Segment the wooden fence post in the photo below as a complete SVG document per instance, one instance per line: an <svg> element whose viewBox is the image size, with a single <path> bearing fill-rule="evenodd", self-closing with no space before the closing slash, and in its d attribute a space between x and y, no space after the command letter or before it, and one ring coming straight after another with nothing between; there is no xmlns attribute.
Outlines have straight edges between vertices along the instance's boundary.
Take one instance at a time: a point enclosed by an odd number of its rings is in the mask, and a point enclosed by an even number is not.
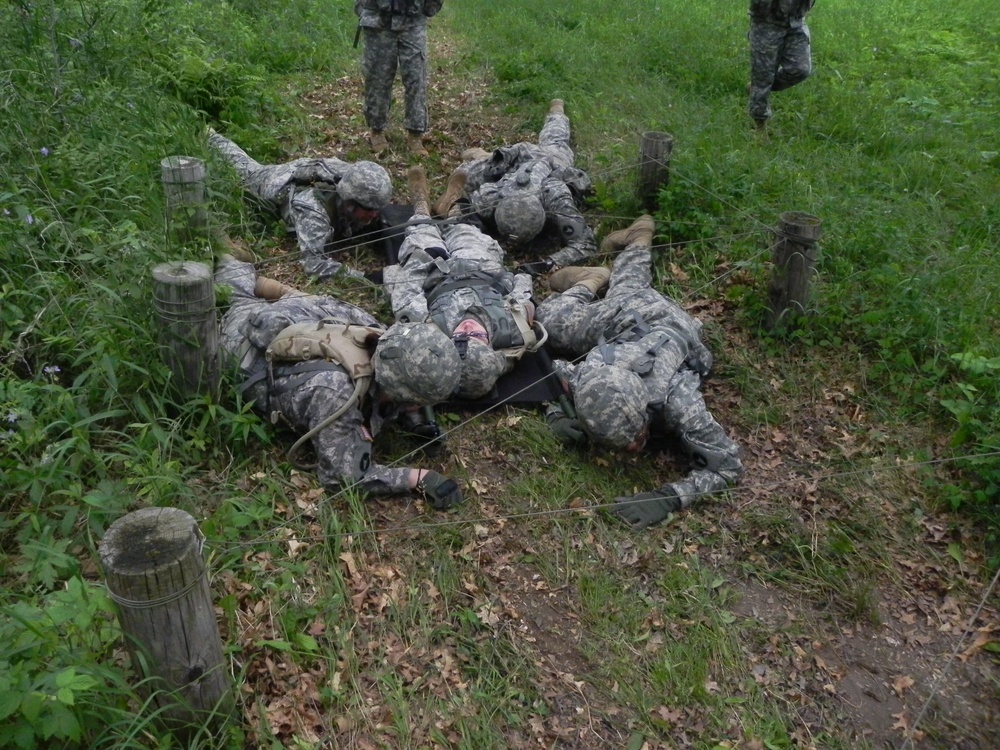
<svg viewBox="0 0 1000 750"><path fill-rule="evenodd" d="M665 132L649 131L642 133L638 169L637 195L645 211L653 212L658 206L659 190L669 182L670 170L670 162L674 141L673 136Z"/></svg>
<svg viewBox="0 0 1000 750"><path fill-rule="evenodd" d="M172 156L161 159L161 176L166 199L166 216L169 236L182 244L200 239L207 239L208 217L205 181L205 166L203 160L186 156Z"/></svg>
<svg viewBox="0 0 1000 750"><path fill-rule="evenodd" d="M213 272L206 264L188 261L159 264L153 270L153 297L156 314L161 330L160 339L164 356L171 369L175 384L181 396L186 398L196 395L217 396L219 383L218 348L218 317L216 309Z"/></svg>
<svg viewBox="0 0 1000 750"><path fill-rule="evenodd" d="M117 605L119 621L136 669L145 664L146 677L139 689L151 696L160 722L165 728L186 738L200 726L227 718L233 707L230 675L223 653L202 552L204 538L192 516L176 508L144 508L118 519L106 532L99 549L109 595Z"/></svg>
<svg viewBox="0 0 1000 750"><path fill-rule="evenodd" d="M800 212L781 213L778 227L775 231L776 240L772 250L772 274L769 286L769 306L766 324L768 329L790 328L798 317L805 314L808 309L811 281L819 255L818 241L820 234L820 220L815 216Z"/></svg>

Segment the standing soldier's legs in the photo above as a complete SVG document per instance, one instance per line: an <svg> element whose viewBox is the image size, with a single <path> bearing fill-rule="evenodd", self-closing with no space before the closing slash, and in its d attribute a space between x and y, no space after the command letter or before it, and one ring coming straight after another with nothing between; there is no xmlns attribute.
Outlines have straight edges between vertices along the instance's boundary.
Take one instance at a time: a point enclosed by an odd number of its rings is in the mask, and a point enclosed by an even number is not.
<svg viewBox="0 0 1000 750"><path fill-rule="evenodd" d="M398 33L386 30L379 30L364 28L364 49L362 59L362 71L365 85L364 114L367 125L371 130L378 131L385 130L388 124L392 93L392 85L396 74L398 53L397 46Z"/></svg>
<svg viewBox="0 0 1000 750"><path fill-rule="evenodd" d="M574 153L570 145L570 138L571 134L569 118L564 114L548 114L539 135L539 145L545 148L547 152L563 166L572 167L574 163Z"/></svg>
<svg viewBox="0 0 1000 750"><path fill-rule="evenodd" d="M766 121L772 114L769 98L778 68L779 55L783 47L786 28L763 22L752 22L748 36L750 49L751 67L751 78L748 110L751 117L757 121Z"/></svg>
<svg viewBox="0 0 1000 750"><path fill-rule="evenodd" d="M791 28L785 36L779 59L778 68L771 91L779 91L795 85L807 79L812 71L810 40L810 33L808 28L804 23L800 28Z"/></svg>
<svg viewBox="0 0 1000 750"><path fill-rule="evenodd" d="M428 80L427 25L423 23L401 32L399 37L398 54L401 78L404 86L404 128L412 133L424 133L428 128L427 84Z"/></svg>

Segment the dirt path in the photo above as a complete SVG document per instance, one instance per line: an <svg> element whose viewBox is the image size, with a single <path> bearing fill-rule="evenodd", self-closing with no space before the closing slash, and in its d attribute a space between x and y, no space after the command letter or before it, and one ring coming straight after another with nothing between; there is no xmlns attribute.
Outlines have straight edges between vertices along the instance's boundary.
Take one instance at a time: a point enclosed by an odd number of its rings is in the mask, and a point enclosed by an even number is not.
<svg viewBox="0 0 1000 750"><path fill-rule="evenodd" d="M775 389L777 408L785 415L780 427L741 422L741 395L732 383L716 378L705 389L712 411L742 442L747 473L743 488L728 501L693 510L698 524L690 535L706 539L694 552L704 565L723 571L740 598L733 611L743 632L743 656L757 686L799 720L793 736L798 747L816 747L816 737L827 734L876 747L901 747L909 735L915 748L1000 748L997 594L979 611L988 581L971 531L951 517L927 512L919 474L878 458L888 453L884 435L892 433L864 411L851 380L832 367L816 398L806 394L800 403ZM622 710L610 694L579 678L600 671L579 645L584 635L578 607L569 593L539 579L537 570L513 561L534 544L526 525L506 524L502 539L484 535L474 550L495 588L495 624L538 663L551 713L544 726L511 730L511 746L625 747L631 738ZM434 194L440 190L463 148L531 139L535 134L518 131L489 102L489 81L454 75L457 47L435 34L430 177ZM315 87L302 102L318 122L314 150L338 149L346 158L368 158L360 113L361 81L353 75ZM701 302L699 310L732 346L728 367L780 372L784 363L769 362L735 320L728 303L714 299ZM481 487L497 487L512 466L502 458L480 450L481 465L470 471ZM677 729L667 747L697 742L700 717L695 709L665 718ZM399 186L409 162L398 126L384 162ZM375 526L400 526L412 512L408 507L387 505L375 510ZM405 571L409 551L394 544L384 548L381 565ZM489 433L504 416L496 414L459 439L489 445ZM359 748L380 744L352 727L326 728ZM408 654L414 673L443 661L442 653ZM256 681L256 689L265 693L287 690L271 675ZM833 477L823 467L874 466L872 470ZM683 535L693 520L682 518L672 530ZM300 281L294 268L281 269L289 281Z"/></svg>

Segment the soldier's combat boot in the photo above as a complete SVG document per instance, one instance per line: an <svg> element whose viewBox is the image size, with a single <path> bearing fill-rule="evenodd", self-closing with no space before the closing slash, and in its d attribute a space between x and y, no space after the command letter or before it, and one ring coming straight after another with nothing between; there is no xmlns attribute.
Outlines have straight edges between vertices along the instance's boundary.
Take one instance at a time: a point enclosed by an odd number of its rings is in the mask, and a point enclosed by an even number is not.
<svg viewBox="0 0 1000 750"><path fill-rule="evenodd" d="M550 103L549 114L565 114L564 109L564 104L563 100L559 99L552 99Z"/></svg>
<svg viewBox="0 0 1000 750"><path fill-rule="evenodd" d="M426 216L430 216L428 185L425 172L422 166L414 166L409 169L407 173L408 188L413 205L414 215Z"/></svg>
<svg viewBox="0 0 1000 750"><path fill-rule="evenodd" d="M552 290L558 292L563 292L575 286L581 285L588 289L594 295L609 282L611 271L603 267L586 267L568 266L557 271L549 277L549 285Z"/></svg>
<svg viewBox="0 0 1000 750"><path fill-rule="evenodd" d="M269 277L259 276L255 283L254 293L256 297L267 300L277 300L286 295L293 294L299 295L303 294L299 290Z"/></svg>
<svg viewBox="0 0 1000 750"><path fill-rule="evenodd" d="M467 179L467 173L460 168L454 171L449 178L445 191L434 206L434 215L440 218L447 217L452 207L455 203L463 194Z"/></svg>
<svg viewBox="0 0 1000 750"><path fill-rule="evenodd" d="M372 130L367 138L373 152L377 154L388 148L389 144L383 132L379 130Z"/></svg>
<svg viewBox="0 0 1000 750"><path fill-rule="evenodd" d="M422 133L414 131L408 131L407 138L408 149L411 154L418 157L427 157L429 154L425 146Z"/></svg>
<svg viewBox="0 0 1000 750"><path fill-rule="evenodd" d="M620 252L630 245L641 244L651 247L655 226L653 217L647 214L636 219L630 227L610 233L605 237L600 246L601 253Z"/></svg>
<svg viewBox="0 0 1000 750"><path fill-rule="evenodd" d="M474 147L465 150L462 152L461 157L463 161L476 161L488 158L492 155L491 152L479 147Z"/></svg>

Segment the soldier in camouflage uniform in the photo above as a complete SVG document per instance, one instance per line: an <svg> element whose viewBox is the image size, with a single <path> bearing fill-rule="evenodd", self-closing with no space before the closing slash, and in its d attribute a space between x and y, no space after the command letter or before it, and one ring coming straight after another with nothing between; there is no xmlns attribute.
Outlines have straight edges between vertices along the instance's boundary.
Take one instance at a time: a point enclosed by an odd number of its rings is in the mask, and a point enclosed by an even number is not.
<svg viewBox="0 0 1000 750"><path fill-rule="evenodd" d="M751 56L751 79L749 93L749 113L759 128L763 128L772 114L770 103L770 92L783 90L802 82L811 74L810 32L804 18L816 0L751 0L750 5L751 24L748 36Z"/></svg>
<svg viewBox="0 0 1000 750"><path fill-rule="evenodd" d="M380 224L380 210L390 203L391 183L388 173L380 166L368 161L349 163L336 158L302 158L280 165L261 165L235 143L211 130L209 142L235 169L248 192L268 207L278 211L288 230L296 235L303 270L311 276L326 278L341 272L355 278L363 278L362 272L345 268L327 255L327 247L332 242L349 238Z"/></svg>
<svg viewBox="0 0 1000 750"><path fill-rule="evenodd" d="M495 227L500 238L515 244L527 244L542 232L561 248L538 262L524 265L524 270L534 274L577 263L593 255L597 248L593 232L587 225L578 204L592 187L589 175L574 167L574 153L570 145L570 123L561 100L555 99L551 103L537 144L525 142L499 148L490 153L480 149L470 149L462 155L469 158L451 177L444 195L435 207L435 215L446 216L456 200L465 195L470 209L491 229Z"/></svg>
<svg viewBox="0 0 1000 750"><path fill-rule="evenodd" d="M586 357L578 364L556 359L555 368L572 395L576 418L555 404L549 406L545 417L565 442L592 441L615 448L637 451L645 444L650 428L677 435L690 455L694 468L684 479L635 496L618 498L612 512L639 529L663 520L671 512L689 506L699 495L721 491L743 474L738 447L707 410L699 388L712 363L712 355L700 340L701 323L664 295L651 288L652 217L643 216L630 227L606 238L601 250L622 251L611 269L567 267L550 276L550 285L557 293L539 304L537 314L548 330L550 344L559 351ZM597 291L608 283L605 298L597 299Z"/></svg>
<svg viewBox="0 0 1000 750"><path fill-rule="evenodd" d="M408 132L408 144L411 152L419 156L428 156L422 137L428 129L427 86L428 68L427 19L435 15L442 7L442 0L355 0L355 11L359 17L359 26L364 35L362 70L365 84L364 115L371 132L369 137L373 150L377 153L389 146L384 134L388 125L392 96L392 87L398 67L404 88L404 126Z"/></svg>
<svg viewBox="0 0 1000 750"><path fill-rule="evenodd" d="M461 378L456 394L463 398L481 398L492 390L497 379L511 368L522 354L541 345L533 325L532 280L528 274L514 274L504 268L504 252L497 242L472 225L458 222L436 224L430 218L426 181L422 168L410 169L410 190L414 197L414 215L399 253L399 263L384 268L383 281L389 291L394 317L400 322L431 322L452 338L460 358ZM421 356L414 346L406 356Z"/></svg>
<svg viewBox="0 0 1000 750"><path fill-rule="evenodd" d="M275 417L300 434L322 427L310 438L317 458L316 472L321 483L332 489L354 488L368 495L387 495L419 490L439 510L461 501L462 493L455 482L434 471L380 466L372 461L372 436L379 431L388 408L372 386L354 403L348 404L355 390L355 381L342 365L323 359L293 362L267 361L266 350L277 334L293 324L333 319L369 328L372 339L383 329L372 316L356 307L327 296L306 295L273 280L258 277L253 265L222 255L216 269L216 283L232 288L231 306L222 318L220 342L244 382L241 389L259 413L271 421ZM323 426L328 417L346 405L350 405L338 419Z"/></svg>

